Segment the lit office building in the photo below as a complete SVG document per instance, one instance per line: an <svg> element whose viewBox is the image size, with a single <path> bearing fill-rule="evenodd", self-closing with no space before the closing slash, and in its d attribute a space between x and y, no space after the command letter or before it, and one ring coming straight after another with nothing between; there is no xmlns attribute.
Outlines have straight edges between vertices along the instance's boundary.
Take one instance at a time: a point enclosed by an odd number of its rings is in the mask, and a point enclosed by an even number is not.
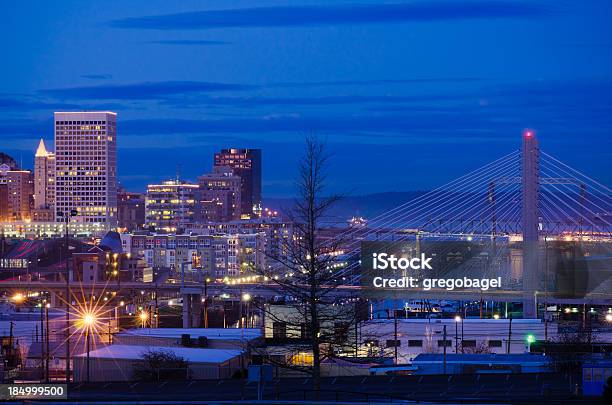
<svg viewBox="0 0 612 405"><path fill-rule="evenodd" d="M179 229L183 229L194 221L196 202L196 196L199 186L177 180L164 181L160 184L148 185L147 190L145 210L145 226L167 231L175 231Z"/></svg>
<svg viewBox="0 0 612 405"><path fill-rule="evenodd" d="M261 209L262 172L261 171L261 149L223 149L220 153L215 153L214 160L214 166L228 166L233 170L234 174L240 177L241 181L241 214L252 217L254 214L258 215Z"/></svg>
<svg viewBox="0 0 612 405"><path fill-rule="evenodd" d="M117 206L116 113L110 112L55 112L55 123L56 171L55 201L56 213L63 215L77 214L70 217L72 222L85 223L102 223L108 229L117 226ZM57 216L56 221L63 221L63 216Z"/></svg>
<svg viewBox="0 0 612 405"><path fill-rule="evenodd" d="M235 175L232 169L226 166L215 166L212 173L198 177L199 190L200 210L201 214L199 220L206 222L215 221L227 221L241 218L241 181L240 177Z"/></svg>

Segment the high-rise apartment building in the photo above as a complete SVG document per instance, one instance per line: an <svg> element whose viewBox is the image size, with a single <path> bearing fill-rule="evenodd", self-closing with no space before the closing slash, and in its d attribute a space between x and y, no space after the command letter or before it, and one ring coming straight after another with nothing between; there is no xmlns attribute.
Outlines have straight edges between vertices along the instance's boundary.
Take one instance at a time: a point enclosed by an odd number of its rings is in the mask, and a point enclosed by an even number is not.
<svg viewBox="0 0 612 405"><path fill-rule="evenodd" d="M261 153L261 149L223 149L220 153L215 153L214 160L214 166L228 166L233 170L234 174L240 177L241 181L241 214L252 216L260 211L262 198L261 193L262 188Z"/></svg>
<svg viewBox="0 0 612 405"><path fill-rule="evenodd" d="M161 183L147 186L145 214L145 226L172 232L183 229L194 221L196 204L196 196L198 188L198 184L192 184L176 180L169 180Z"/></svg>
<svg viewBox="0 0 612 405"><path fill-rule="evenodd" d="M209 173L202 176L198 177L199 193L199 203L202 213L199 219L206 222L211 221L226 221L240 219L242 206L241 205L241 178L234 174L233 170L227 166L214 166L213 173ZM217 208L212 210L210 207Z"/></svg>
<svg viewBox="0 0 612 405"><path fill-rule="evenodd" d="M4 216L9 221L21 221L30 220L32 216L33 179L32 172L28 170L6 170L7 165L0 165L0 184L6 185L6 208L8 209Z"/></svg>
<svg viewBox="0 0 612 405"><path fill-rule="evenodd" d="M27 170L21 170L14 159L4 153L0 153L0 186L2 189L0 192L0 211L0 216L2 221L27 221L31 219L31 211L33 204L33 180L31 171Z"/></svg>
<svg viewBox="0 0 612 405"><path fill-rule="evenodd" d="M77 215L71 217L71 221L83 223L102 223L107 229L117 226L117 168L116 147L117 143L116 113L110 112L55 112L56 179L55 184L55 208L57 213L65 214L73 212ZM57 216L56 220L60 221L64 219Z"/></svg>
<svg viewBox="0 0 612 405"><path fill-rule="evenodd" d="M55 188L55 154L47 151L43 139L41 139L35 154L34 181L34 208L35 212L41 212L48 211L51 221L54 216Z"/></svg>

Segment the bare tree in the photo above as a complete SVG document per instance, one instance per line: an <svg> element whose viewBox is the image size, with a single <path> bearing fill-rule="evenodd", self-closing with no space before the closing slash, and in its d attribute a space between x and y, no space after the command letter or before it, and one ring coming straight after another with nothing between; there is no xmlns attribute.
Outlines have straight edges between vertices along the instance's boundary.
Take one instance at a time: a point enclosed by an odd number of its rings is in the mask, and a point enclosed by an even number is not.
<svg viewBox="0 0 612 405"><path fill-rule="evenodd" d="M302 343L288 348L288 362L284 366L312 375L314 392L318 399L320 387L321 363L339 350L347 351L358 346L357 334L349 338L354 329L356 314L355 300L338 293L338 287L342 280L337 275L338 254L341 250L343 236L323 237L322 228L332 206L339 200L341 196L328 194L326 189L328 156L324 143L311 136L306 138L304 155L300 161L297 183L298 196L288 216L294 227L293 237L283 245L284 254L269 258L274 265L260 272L270 280L271 286L279 295L289 298L284 306L290 310L279 311L269 306L264 308L266 317L274 322L279 332ZM301 361L295 354L307 349L312 352L312 361Z"/></svg>
<svg viewBox="0 0 612 405"><path fill-rule="evenodd" d="M461 353L470 354L491 354L492 352L488 345L482 342L481 342L475 346L465 346L461 343L459 349Z"/></svg>
<svg viewBox="0 0 612 405"><path fill-rule="evenodd" d="M141 380L157 381L164 380L177 380L188 379L189 375L188 361L169 350L151 350L142 354L143 362L137 363L134 367L133 371L136 379Z"/></svg>

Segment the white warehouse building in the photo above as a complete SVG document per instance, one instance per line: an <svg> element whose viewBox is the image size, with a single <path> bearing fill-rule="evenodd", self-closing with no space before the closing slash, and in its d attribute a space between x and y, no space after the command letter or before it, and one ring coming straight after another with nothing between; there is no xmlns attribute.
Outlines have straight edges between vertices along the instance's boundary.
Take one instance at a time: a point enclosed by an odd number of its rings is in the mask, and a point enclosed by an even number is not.
<svg viewBox="0 0 612 405"><path fill-rule="evenodd" d="M395 357L395 345L397 345L397 351L398 363L409 363L418 355L424 353L443 353L445 344L448 354L455 353L496 353L501 354L508 353L526 353L529 349L529 341L544 341L546 324L538 319L504 319L403 319L397 318L397 340L395 339L396 319L376 319L363 322L358 329L361 355ZM548 339L556 337L557 324L548 323ZM444 329L446 325L446 339L444 339Z"/></svg>

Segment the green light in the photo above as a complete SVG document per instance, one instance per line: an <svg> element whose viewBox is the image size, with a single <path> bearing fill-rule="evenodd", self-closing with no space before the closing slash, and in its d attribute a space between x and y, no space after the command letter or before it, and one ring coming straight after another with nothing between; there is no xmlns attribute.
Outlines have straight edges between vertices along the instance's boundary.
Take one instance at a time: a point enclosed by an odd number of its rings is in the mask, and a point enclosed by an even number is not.
<svg viewBox="0 0 612 405"><path fill-rule="evenodd" d="M535 342L536 340L535 336L532 334L528 334L526 337L526 341L531 344Z"/></svg>

